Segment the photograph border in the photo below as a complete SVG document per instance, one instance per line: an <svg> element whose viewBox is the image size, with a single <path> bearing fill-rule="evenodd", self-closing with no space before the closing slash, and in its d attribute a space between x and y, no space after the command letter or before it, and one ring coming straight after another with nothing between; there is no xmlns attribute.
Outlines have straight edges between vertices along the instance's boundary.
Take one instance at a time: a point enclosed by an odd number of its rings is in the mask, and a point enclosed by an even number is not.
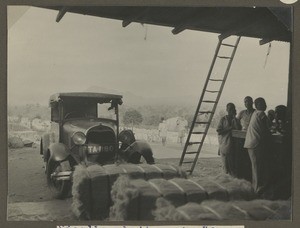
<svg viewBox="0 0 300 228"><path fill-rule="evenodd" d="M7 72L7 60L8 48L7 44L8 40L7 35L7 6L10 5L96 5L137 5L166 6L166 5L177 6L245 6L249 7L254 6L287 6L278 0L257 0L253 1L229 0L203 0L205 1L197 0L147 0L141 1L135 0L97 0L89 0L85 1L81 0L70 1L62 0L42 0L44 1L16 0L14 1L9 0L5 1L0 1L0 27L1 31L0 48L0 105L1 109L0 114L0 172L1 183L0 188L0 227L25 227L35 228L40 227L55 227L58 225L134 225L142 226L159 225L172 225L175 227L181 227L185 225L245 225L245 227L266 227L279 228L283 227L287 228L300 226L300 208L299 204L300 200L300 182L295 180L300 180L300 171L297 165L300 161L300 154L296 152L300 151L300 129L299 125L300 107L299 103L300 97L299 93L300 89L300 52L300 0L296 3L292 5L293 9L293 22L294 26L291 58L292 64L292 119L293 127L292 131L293 143L293 160L292 193L292 221L230 221L176 222L135 221L116 222L98 221L64 221L60 222L56 221L52 222L38 221L33 222L29 221L19 222L7 221L7 205L8 183L8 166L7 143Z"/></svg>

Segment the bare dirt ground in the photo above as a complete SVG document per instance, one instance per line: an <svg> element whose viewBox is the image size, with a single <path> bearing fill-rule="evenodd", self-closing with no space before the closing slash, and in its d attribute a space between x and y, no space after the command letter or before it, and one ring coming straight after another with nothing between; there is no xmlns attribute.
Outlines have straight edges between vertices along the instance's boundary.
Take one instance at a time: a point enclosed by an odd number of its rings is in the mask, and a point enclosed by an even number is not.
<svg viewBox="0 0 300 228"><path fill-rule="evenodd" d="M41 155L40 156L38 146L32 148L12 149L8 149L8 196L7 194L8 212L7 217L9 221L22 221L26 220L35 221L67 221L76 220L71 211L71 207L72 199L60 200L53 199L50 191L47 186L43 161ZM220 159L216 156L217 151L215 146L207 146L204 150L193 175L203 176L216 175L222 171L221 163ZM180 156L182 151L182 146L175 143L171 144L171 143L164 147L160 144L157 143L152 145L153 150L157 163L166 163L178 165Z"/></svg>

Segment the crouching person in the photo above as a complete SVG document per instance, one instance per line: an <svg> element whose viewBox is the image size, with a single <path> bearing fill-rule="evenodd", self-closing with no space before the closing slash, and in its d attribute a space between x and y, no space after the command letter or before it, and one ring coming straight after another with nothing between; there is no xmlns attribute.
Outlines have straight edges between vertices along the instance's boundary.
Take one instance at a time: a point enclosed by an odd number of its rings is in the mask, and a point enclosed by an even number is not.
<svg viewBox="0 0 300 228"><path fill-rule="evenodd" d="M227 174L229 174L233 176L236 176L235 158L235 149L232 135L232 131L233 129L237 130L241 130L241 125L239 120L236 117L236 112L235 105L232 103L228 103L226 106L227 115L221 118L218 125L217 129L219 145L219 149L218 153L221 157L223 165L224 171Z"/></svg>
<svg viewBox="0 0 300 228"><path fill-rule="evenodd" d="M119 135L119 140L121 143L120 151L119 153L119 157L123 160L129 163L137 164L141 162L141 156L145 159L148 164L152 164L156 163L154 161L152 149L148 143L144 141L136 140L132 131L130 130L123 130Z"/></svg>

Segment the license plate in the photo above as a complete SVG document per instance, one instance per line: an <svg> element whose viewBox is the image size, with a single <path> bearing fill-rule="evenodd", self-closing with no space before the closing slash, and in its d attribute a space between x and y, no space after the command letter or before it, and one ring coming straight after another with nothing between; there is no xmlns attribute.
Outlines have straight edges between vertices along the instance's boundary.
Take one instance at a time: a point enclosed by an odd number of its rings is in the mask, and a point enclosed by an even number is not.
<svg viewBox="0 0 300 228"><path fill-rule="evenodd" d="M101 146L99 145L88 145L87 148L88 154L97 154L103 152L113 152L114 150L114 146L110 145Z"/></svg>

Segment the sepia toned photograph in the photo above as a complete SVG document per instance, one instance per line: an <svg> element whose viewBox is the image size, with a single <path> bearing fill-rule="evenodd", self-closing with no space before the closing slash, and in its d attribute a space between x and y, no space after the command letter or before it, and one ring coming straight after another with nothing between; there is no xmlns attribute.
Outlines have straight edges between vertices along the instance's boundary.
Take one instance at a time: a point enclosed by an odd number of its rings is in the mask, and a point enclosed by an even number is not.
<svg viewBox="0 0 300 228"><path fill-rule="evenodd" d="M125 221L192 222L223 221L292 221L293 184L292 179L292 77L293 7L288 5L272 7L254 6L250 7L130 6L52 6L8 5L7 10L7 108L8 176L7 221Z"/></svg>

